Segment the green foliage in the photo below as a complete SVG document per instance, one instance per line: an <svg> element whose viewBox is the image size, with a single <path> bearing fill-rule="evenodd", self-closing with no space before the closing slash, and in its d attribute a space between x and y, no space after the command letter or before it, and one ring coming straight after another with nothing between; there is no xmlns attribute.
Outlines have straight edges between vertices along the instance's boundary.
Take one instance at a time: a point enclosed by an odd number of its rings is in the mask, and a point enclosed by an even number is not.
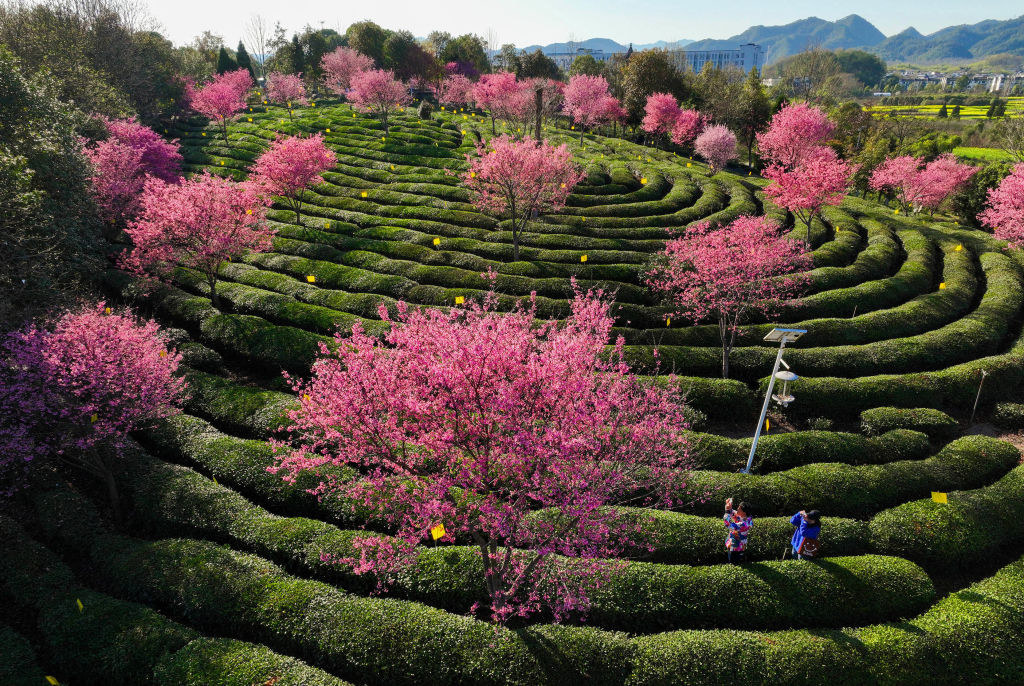
<svg viewBox="0 0 1024 686"><path fill-rule="evenodd" d="M869 435L876 435L899 429L909 429L927 434L931 440L942 443L950 440L960 433L960 427L957 421L941 411L929 408L918 408L908 409L889 407L881 407L863 411L860 416L862 430Z"/></svg>
<svg viewBox="0 0 1024 686"><path fill-rule="evenodd" d="M1011 431L1019 431L1024 430L1024 404L1011 402L1004 402L996 404L991 417L991 422L1000 428Z"/></svg>
<svg viewBox="0 0 1024 686"><path fill-rule="evenodd" d="M886 62L876 55L862 50L839 50L835 54L842 72L851 74L865 86L874 87L879 84L887 69Z"/></svg>
<svg viewBox="0 0 1024 686"><path fill-rule="evenodd" d="M220 48L216 68L216 73L221 74L238 69L240 65L228 53L226 48L222 45Z"/></svg>
<svg viewBox="0 0 1024 686"><path fill-rule="evenodd" d="M622 86L623 91L622 104L628 113L629 123L633 126L638 126L643 117L647 98L655 92L669 93L681 101L688 99L691 90L684 76L672 63L664 52L656 50L648 50L633 54L626 66Z"/></svg>

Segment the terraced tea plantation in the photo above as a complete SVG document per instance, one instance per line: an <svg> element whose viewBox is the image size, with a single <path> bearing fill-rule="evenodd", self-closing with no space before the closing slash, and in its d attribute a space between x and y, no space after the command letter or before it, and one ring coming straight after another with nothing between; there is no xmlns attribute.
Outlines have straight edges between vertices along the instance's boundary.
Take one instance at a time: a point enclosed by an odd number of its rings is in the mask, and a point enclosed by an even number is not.
<svg viewBox="0 0 1024 686"><path fill-rule="evenodd" d="M78 495L61 484L33 496L39 519L32 539L13 521L0 522L15 555L0 563L6 585L38 622L46 649L73 684L419 684L1018 683L1024 680L1024 467L1014 445L981 435L961 436L983 379L979 416L999 401L1019 399L1024 378L1024 263L986 234L896 214L889 208L851 197L814 224L812 291L775 321L746 326L731 359L732 379L721 380L718 327L670 321L640 277L670 228L758 213L793 222L762 198L758 177L719 173L685 157L619 140L547 127L549 140L567 143L589 174L562 211L531 221L514 262L511 235L499 222L476 211L454 173L491 129L489 118L467 112L442 112L423 122L411 108L397 114L386 138L378 122L342 104L317 103L290 116L281 108L247 112L229 127L230 145L204 120L185 121L165 133L180 140L189 171L209 170L239 178L275 135L322 132L340 161L325 183L306 193L301 226L282 204L268 215L279 232L272 250L224 266L215 309L202 276L180 270L172 283L146 289L124 272L105 275L112 296L151 313L174 332L191 391L184 414L139 437L122 494L129 504L125 537L100 516L103 493ZM492 269L502 309L535 292L541 318L566 317L571 278L615 291L618 324L634 369L687 376L701 463L690 483L711 498L682 512L623 510L643 520L652 550L629 559L596 594L586 622L555 624L540 618L506 629L469 616L469 607L487 597L475 549L469 545L425 546L417 564L380 596L372 581L321 557L349 555L365 521L342 504L307 493L317 480L288 484L265 469L274 462L270 440L294 401L279 372L307 374L320 345L359 320L370 332L383 330L376 309L399 301L443 307L486 294ZM777 322L809 330L785 355L798 379L795 404L777 415L759 446L752 474L741 474L753 429L777 347L761 340ZM728 495L756 506L747 565L724 565L721 503ZM823 559L782 561L795 511L814 508L823 512ZM13 634L0 640L33 671L32 645Z"/></svg>

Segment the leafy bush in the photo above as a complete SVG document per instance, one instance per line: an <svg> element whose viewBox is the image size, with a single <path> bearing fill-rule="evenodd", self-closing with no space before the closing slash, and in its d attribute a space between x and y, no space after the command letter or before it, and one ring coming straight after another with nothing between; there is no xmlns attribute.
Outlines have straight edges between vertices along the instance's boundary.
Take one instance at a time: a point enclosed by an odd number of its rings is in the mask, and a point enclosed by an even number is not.
<svg viewBox="0 0 1024 686"><path fill-rule="evenodd" d="M891 407L881 407L861 412L861 428L867 435L876 435L896 429L908 429L925 433L935 442L947 442L960 433L960 427L957 421L941 411L929 408L921 408L907 409Z"/></svg>

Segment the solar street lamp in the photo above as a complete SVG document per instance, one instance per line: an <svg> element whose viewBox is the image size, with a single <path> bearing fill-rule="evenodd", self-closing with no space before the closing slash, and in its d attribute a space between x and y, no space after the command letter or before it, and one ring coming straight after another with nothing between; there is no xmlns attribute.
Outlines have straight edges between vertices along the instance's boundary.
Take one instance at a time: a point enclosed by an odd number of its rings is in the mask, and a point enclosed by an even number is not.
<svg viewBox="0 0 1024 686"><path fill-rule="evenodd" d="M751 449L743 473L750 473L757 446L770 403L773 399L783 407L787 407L796 398L789 392L789 384L799 378L796 374L789 370L789 365L781 358L786 344L794 342L803 336L808 331L797 329L775 328L764 337L764 341L779 342L779 348L756 429ZM776 380L780 380L784 383L781 392L773 395ZM786 366L786 371L780 371L780 366Z"/></svg>

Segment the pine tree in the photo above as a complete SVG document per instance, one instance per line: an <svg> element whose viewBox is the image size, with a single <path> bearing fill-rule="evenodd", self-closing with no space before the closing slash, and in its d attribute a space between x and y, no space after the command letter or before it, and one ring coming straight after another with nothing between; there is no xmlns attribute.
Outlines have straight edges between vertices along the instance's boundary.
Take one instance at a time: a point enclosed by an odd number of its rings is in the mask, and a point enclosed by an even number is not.
<svg viewBox="0 0 1024 686"><path fill-rule="evenodd" d="M303 50L298 38L298 36L293 34L292 42L292 73L299 74L304 74L306 71L306 67Z"/></svg>
<svg viewBox="0 0 1024 686"><path fill-rule="evenodd" d="M944 119L948 117L947 104L943 103L937 114L937 118Z"/></svg>
<svg viewBox="0 0 1024 686"><path fill-rule="evenodd" d="M237 62L233 59L231 57L224 46L221 46L219 52L216 70L218 74L223 74L227 72L236 70L239 66Z"/></svg>
<svg viewBox="0 0 1024 686"><path fill-rule="evenodd" d="M960 106L959 104L955 104L951 114L952 119L959 119L961 115Z"/></svg>
<svg viewBox="0 0 1024 686"><path fill-rule="evenodd" d="M243 44L240 40L236 53L236 61L239 68L243 68L248 70L251 75L255 80L256 76L251 59Z"/></svg>
<svg viewBox="0 0 1024 686"><path fill-rule="evenodd" d="M758 131L762 129L769 120L772 112L772 106L765 92L756 68L752 66L740 95L740 100L738 108L738 132L747 149L748 166L752 168L752 148Z"/></svg>

